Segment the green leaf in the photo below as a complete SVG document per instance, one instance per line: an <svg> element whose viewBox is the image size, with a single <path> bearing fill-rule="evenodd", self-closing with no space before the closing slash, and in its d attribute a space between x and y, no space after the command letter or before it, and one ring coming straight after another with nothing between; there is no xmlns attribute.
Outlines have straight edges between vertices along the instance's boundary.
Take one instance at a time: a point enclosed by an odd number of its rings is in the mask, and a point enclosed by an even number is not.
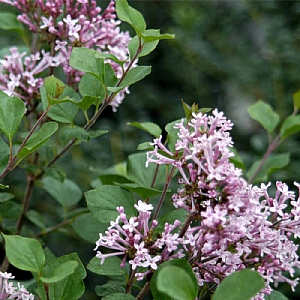
<svg viewBox="0 0 300 300"><path fill-rule="evenodd" d="M107 131L109 130L93 130L95 131L90 131L88 132L89 138L96 138L101 136L109 132Z"/></svg>
<svg viewBox="0 0 300 300"><path fill-rule="evenodd" d="M99 174L99 179L100 179L103 185L115 185L115 183L122 183L120 184L127 183L131 183L131 181L127 178L118 174L108 174L104 173L100 175Z"/></svg>
<svg viewBox="0 0 300 300"><path fill-rule="evenodd" d="M111 92L118 92L126 87L127 87L141 80L151 72L151 66L139 66L129 70L125 77L120 86L116 87L107 87L107 90Z"/></svg>
<svg viewBox="0 0 300 300"><path fill-rule="evenodd" d="M145 142L143 143L142 143L137 146L137 150L142 151L146 151L144 150L149 151L150 151L154 149L154 147L149 143L151 142Z"/></svg>
<svg viewBox="0 0 300 300"><path fill-rule="evenodd" d="M0 220L5 219L13 220L17 220L22 211L22 206L21 204L14 201L6 201L8 202L0 203Z"/></svg>
<svg viewBox="0 0 300 300"><path fill-rule="evenodd" d="M68 102L64 103L61 103L51 107L47 115L47 116L53 120L61 123L72 124L73 124L74 120L75 117L78 111L78 107L73 103Z"/></svg>
<svg viewBox="0 0 300 300"><path fill-rule="evenodd" d="M15 196L13 194L5 192L1 192L0 195L0 203L2 203L10 200L15 198Z"/></svg>
<svg viewBox="0 0 300 300"><path fill-rule="evenodd" d="M0 189L5 189L10 187L7 185L0 184Z"/></svg>
<svg viewBox="0 0 300 300"><path fill-rule="evenodd" d="M150 287L153 297L157 300L161 299L168 300L193 300L197 297L198 291L198 285L197 280L193 272L191 267L188 262L184 259L175 259L173 260L167 261L160 265L154 274L150 282Z"/></svg>
<svg viewBox="0 0 300 300"><path fill-rule="evenodd" d="M75 126L65 126L59 133L59 138L62 144L66 144L71 140L74 138L78 139L80 141L87 141L89 140L89 136L88 132L83 129L83 128Z"/></svg>
<svg viewBox="0 0 300 300"><path fill-rule="evenodd" d="M197 111L198 113L201 112L203 114L205 114L213 110L211 109L213 108L201 108Z"/></svg>
<svg viewBox="0 0 300 300"><path fill-rule="evenodd" d="M288 153L284 153L282 154L278 154L270 156L265 163L255 178L254 182L266 182L271 174L277 170L281 169L288 165L290 160L290 154ZM253 174L259 165L261 161L261 160L254 162L250 169L249 170L246 175L247 179L251 178Z"/></svg>
<svg viewBox="0 0 300 300"><path fill-rule="evenodd" d="M72 67L77 70L88 73L94 76L99 80L99 85L101 81L103 84L104 82L104 76L105 72L104 59L94 57L98 51L91 49L78 47L74 47L71 54L69 63L71 67Z"/></svg>
<svg viewBox="0 0 300 300"><path fill-rule="evenodd" d="M6 30L14 30L18 32L18 33L22 35L24 32L24 28L21 22L19 22L14 14L6 13L0 13L0 28Z"/></svg>
<svg viewBox="0 0 300 300"><path fill-rule="evenodd" d="M285 119L281 127L280 131L281 139L287 138L288 137L300 131L300 115L295 115L297 116L290 116Z"/></svg>
<svg viewBox="0 0 300 300"><path fill-rule="evenodd" d="M107 63L106 65L105 63L105 80L104 82L106 87L109 86L115 86L117 84L118 80L118 79L115 74L115 72L111 65Z"/></svg>
<svg viewBox="0 0 300 300"><path fill-rule="evenodd" d="M136 56L138 57L142 57L147 55L151 53L157 46L159 42L159 40L166 39L173 39L175 35L165 34L160 34L160 30L152 29L148 29L143 32L141 36L142 36L142 41L140 46L139 37L137 36L133 37L129 43L128 46L129 51L130 55L130 58L133 59L136 54L139 49L140 53ZM141 49L138 48L141 47Z"/></svg>
<svg viewBox="0 0 300 300"><path fill-rule="evenodd" d="M154 51L157 46L159 42L159 40L154 40L154 41L146 43L143 43L140 52L137 56L137 58L146 56L152 52L153 51ZM128 45L129 55L130 53L130 57L132 60L135 56L140 47L139 40L138 36L136 36L132 38Z"/></svg>
<svg viewBox="0 0 300 300"><path fill-rule="evenodd" d="M128 217L135 216L136 212L134 208L134 199L132 193L117 186L102 185L95 189L89 191L84 194L86 198L88 207L95 218L99 221L104 223L108 223L111 221L116 219L118 215L116 208L119 206L123 206Z"/></svg>
<svg viewBox="0 0 300 300"><path fill-rule="evenodd" d="M0 99L1 103L0 108L0 128L10 141L11 141L18 128L23 117L25 112L25 106L22 100L16 97L11 97L7 96L4 92L0 91Z"/></svg>
<svg viewBox="0 0 300 300"><path fill-rule="evenodd" d="M59 103L63 101L58 99L60 97L64 90L66 86L62 81L56 78L52 75L50 76L45 78L44 81L44 86L46 91L48 103L50 105L54 105Z"/></svg>
<svg viewBox="0 0 300 300"><path fill-rule="evenodd" d="M129 126L131 126L139 128L147 132L156 137L158 137L162 134L162 130L161 129L157 124L150 122L145 122L141 123L137 122L131 122L133 123L128 123Z"/></svg>
<svg viewBox="0 0 300 300"><path fill-rule="evenodd" d="M278 124L280 119L278 114L273 110L269 104L263 101L259 100L248 108L248 112L251 118L259 122L268 133L268 134L272 134Z"/></svg>
<svg viewBox="0 0 300 300"><path fill-rule="evenodd" d="M264 299L267 300L288 300L288 298L286 297L281 293L277 291L273 290L270 295L264 295Z"/></svg>
<svg viewBox="0 0 300 300"><path fill-rule="evenodd" d="M233 273L224 279L221 283L217 288L213 296L212 300L248 300L256 295L264 286L264 280L257 272L247 269L245 269L240 271Z"/></svg>
<svg viewBox="0 0 300 300"><path fill-rule="evenodd" d="M29 210L26 214L26 218L30 220L34 225L41 229L45 229L46 227L43 215L37 211L33 210Z"/></svg>
<svg viewBox="0 0 300 300"><path fill-rule="evenodd" d="M55 166L50 166L52 167L43 167L43 171L44 170L46 175L61 182L63 182L65 180L66 176L66 170L59 166L53 167Z"/></svg>
<svg viewBox="0 0 300 300"><path fill-rule="evenodd" d="M192 115L192 108L186 103L182 100L181 100L185 115L186 119L189 120L190 120L190 119Z"/></svg>
<svg viewBox="0 0 300 300"><path fill-rule="evenodd" d="M147 158L146 153L137 153L129 156L127 162L126 170L128 179L136 183L142 187L151 188L151 183L154 176L157 168L157 164L151 164L151 162L147 168L145 166ZM156 177L154 188L159 185L165 183L166 179L167 170L168 166L160 165Z"/></svg>
<svg viewBox="0 0 300 300"><path fill-rule="evenodd" d="M167 34L169 33L164 34L160 34L160 31L158 30L152 29L148 29L141 34L143 41L147 43L155 41L163 40L168 39L174 39L175 37L175 35L173 34Z"/></svg>
<svg viewBox="0 0 300 300"><path fill-rule="evenodd" d="M48 290L49 298L46 296L43 282L40 281L38 291L41 300L47 300L45 299L54 300L76 300L80 298L84 292L85 289L84 285L83 280L86 276L86 271L79 258L76 253L70 253L72 254L62 256L53 260L47 265L43 269L42 276L48 278L54 276L54 274L60 266L67 262L73 261L77 262L78 266L75 271L63 279L57 282L48 284Z"/></svg>
<svg viewBox="0 0 300 300"><path fill-rule="evenodd" d="M82 192L78 185L74 182L69 179L65 179L63 182L61 182L51 177L45 177L42 179L43 187L58 203L59 203L64 207L69 207L76 204L81 200L82 196Z"/></svg>
<svg viewBox="0 0 300 300"><path fill-rule="evenodd" d="M39 279L44 282L47 283L53 283L58 282L64 279L70 275L74 273L75 270L78 266L78 261L66 261L57 267L54 271L52 276L50 277L45 277L41 276Z"/></svg>
<svg viewBox="0 0 300 300"><path fill-rule="evenodd" d="M104 98L105 97L97 98L99 97L89 96L83 96L82 101L76 104L77 106L85 112L93 105L99 105L103 102ZM87 74L85 75L90 75L88 74ZM103 95L104 97L104 94Z"/></svg>
<svg viewBox="0 0 300 300"><path fill-rule="evenodd" d="M74 69L91 74L97 78L99 85L104 84L104 86L117 84L117 79L113 70L110 64L104 63L104 59L100 58L96 58L96 56L99 57L99 53L95 50L91 49L74 47L71 54L70 60L70 64ZM85 92L87 87L83 87L83 84L86 83L86 77L81 85L81 92ZM94 81L90 84L95 87L98 84ZM99 93L100 86L96 91Z"/></svg>
<svg viewBox="0 0 300 300"><path fill-rule="evenodd" d="M116 9L117 17L121 20L128 23L130 25L135 29L136 33L140 36L140 34L144 32L146 28L146 24L142 14L135 9L128 5L127 1L125 0L117 0L115 1L116 5Z"/></svg>
<svg viewBox="0 0 300 300"><path fill-rule="evenodd" d="M110 174L114 175L116 174L121 176L126 177L126 162L120 162L106 169L100 176L103 174L104 175ZM123 182L122 180L121 184ZM129 182L131 181L126 181Z"/></svg>
<svg viewBox="0 0 300 300"><path fill-rule="evenodd" d="M121 259L115 256L113 256L106 259L105 259L103 264L101 264L101 259L94 257L92 259L87 265L87 269L94 273L101 275L109 276L113 276L122 275L126 273L124 268L120 268L121 263Z"/></svg>
<svg viewBox="0 0 300 300"><path fill-rule="evenodd" d="M137 299L133 296L128 294L122 293L117 293L113 294L106 296L100 299L105 300L122 300L120 299L125 300L133 300Z"/></svg>
<svg viewBox="0 0 300 300"><path fill-rule="evenodd" d="M70 102L76 104L81 101L81 99L78 93L72 88L68 86L65 86L64 90L58 98L59 101L66 102Z"/></svg>
<svg viewBox="0 0 300 300"><path fill-rule="evenodd" d="M50 105L56 105L62 103L68 102L77 105L81 100L77 92L70 87L69 86L65 86L63 82L62 82L58 79L54 77L53 78L49 77L48 78L48 86L47 87L48 91L46 91L45 85L40 88L41 99L42 101L42 106L43 110L46 110L49 106ZM49 95L49 92L53 94L53 97ZM56 85L56 90L55 88Z"/></svg>
<svg viewBox="0 0 300 300"><path fill-rule="evenodd" d="M75 232L83 239L87 241L95 244L95 243L99 238L99 233L104 233L107 229L107 225L103 223L101 223L97 220L89 213L85 214L83 214L77 217L73 223L72 222L72 226Z"/></svg>
<svg viewBox="0 0 300 300"><path fill-rule="evenodd" d="M96 77L88 73L86 73L81 79L79 83L79 91L82 96L90 96L98 98L104 99L105 95L105 91L102 84L101 83Z"/></svg>
<svg viewBox="0 0 300 300"><path fill-rule="evenodd" d="M105 284L101 286L97 286L95 287L95 291L98 296L108 296L117 293L124 293L125 296L126 289L124 287L117 283L113 284L111 283L109 284Z"/></svg>
<svg viewBox="0 0 300 300"><path fill-rule="evenodd" d="M5 169L8 163L9 159L10 150L9 146L5 143L1 137L0 138L0 173L2 173Z"/></svg>
<svg viewBox="0 0 300 300"><path fill-rule="evenodd" d="M163 192L160 190L155 189L151 188L146 188L134 183L125 183L119 184L121 183L114 183L117 185L121 187L137 194L144 200L145 199L159 194Z"/></svg>
<svg viewBox="0 0 300 300"><path fill-rule="evenodd" d="M6 254L11 264L18 268L22 270L29 271L40 274L44 265L45 261L45 256L41 244L37 240L29 238L16 235L6 235L2 234L5 240Z"/></svg>
<svg viewBox="0 0 300 300"><path fill-rule="evenodd" d="M58 128L58 124L55 122L49 122L44 124L41 128L30 137L25 145L17 154L18 158L21 160L36 150L40 147L56 132Z"/></svg>
<svg viewBox="0 0 300 300"><path fill-rule="evenodd" d="M295 109L296 111L300 109L300 90L298 91L295 93L293 95L294 111Z"/></svg>
<svg viewBox="0 0 300 300"><path fill-rule="evenodd" d="M118 64L118 65L123 66L126 62L126 60L119 60L115 55L108 53L98 52L96 53L95 54L95 58L98 58L111 60Z"/></svg>

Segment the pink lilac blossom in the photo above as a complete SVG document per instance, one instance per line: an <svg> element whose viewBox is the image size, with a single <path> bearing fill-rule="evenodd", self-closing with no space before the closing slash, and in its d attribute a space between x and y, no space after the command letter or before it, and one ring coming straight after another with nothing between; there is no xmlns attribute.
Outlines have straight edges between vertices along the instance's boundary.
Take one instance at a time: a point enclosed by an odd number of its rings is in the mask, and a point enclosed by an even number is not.
<svg viewBox="0 0 300 300"><path fill-rule="evenodd" d="M178 258L183 256L180 250L176 254L172 254L177 248L182 240L177 233L171 233L180 225L180 221L175 221L173 225L166 223L162 235L158 236L154 233L154 229L158 224L156 220L150 221L152 205L139 200L135 207L138 212L138 216L127 218L123 207L118 207L117 210L119 214L115 222L111 221L110 226L103 236L100 232L99 239L96 243L96 248L93 250L98 250L96 256L101 259L101 264L103 264L106 258L113 256L123 256L121 267L124 267L127 259L134 270L140 267L145 268L152 268L147 271L136 273L137 280L142 280L151 270L156 270L158 264L171 258ZM108 254L102 252L98 247L103 247L114 250Z"/></svg>
<svg viewBox="0 0 300 300"><path fill-rule="evenodd" d="M14 275L13 277L11 273L4 272L4 273L0 271L0 300L12 299L19 300L33 300L34 296L30 293L22 286L18 282L18 287L14 287L12 282L9 282L9 279L14 279Z"/></svg>
<svg viewBox="0 0 300 300"><path fill-rule="evenodd" d="M39 75L50 67L54 67L60 64L58 63L55 57L51 57L50 53L43 51L37 52L28 56L25 52L20 53L17 47L11 47L9 55L5 55L4 59L0 59L0 89L8 95L11 96L16 96L22 99L27 105L33 99L39 95L39 88L42 86L43 82L42 78L35 76Z"/></svg>
<svg viewBox="0 0 300 300"><path fill-rule="evenodd" d="M73 47L79 47L92 48L105 53L109 53L115 55L119 60L128 61L129 57L127 47L130 40L129 32L122 32L119 26L121 22L116 19L114 1L111 1L106 9L101 13L101 9L94 0L73 0L69 1L63 0L55 0L48 1L38 0L34 1L18 0L0 0L0 2L6 3L16 7L22 12L17 19L28 26L31 31L38 33L41 39L53 45L52 54L63 68L66 78L67 84L72 85L79 82L83 74L69 66L69 60L71 53ZM110 104L115 112L129 89L124 89L116 96ZM109 61L119 79L123 73L122 67L116 63ZM124 67L128 66L129 62L125 62Z"/></svg>
<svg viewBox="0 0 300 300"><path fill-rule="evenodd" d="M186 258L192 265L200 287L207 283L214 283L219 284L223 278L236 271L246 268L257 270L265 279L265 288L252 299L259 300L264 299L264 294L268 294L272 291L271 284L275 287L281 282L286 282L294 289L298 282L298 278L291 280L286 275L294 276L295 269L300 267L299 258L297 254L298 247L292 239L300 237L300 197L295 202L295 194L289 190L287 185L277 181L275 197L271 197L268 193L269 184L263 184L259 187L250 185L242 178L242 172L231 163L230 159L233 155L230 149L233 143L229 134L233 124L215 109L210 116L200 113L194 113L190 121L186 126L184 120L174 126L178 131L178 139L175 145L175 153L170 152L159 138L153 141L154 150L147 153L147 163L166 164L175 166L179 172L178 182L181 186L172 197L174 206L184 208L193 216L193 220L184 235L181 244L186 254ZM300 195L300 184L294 183L298 187Z"/></svg>

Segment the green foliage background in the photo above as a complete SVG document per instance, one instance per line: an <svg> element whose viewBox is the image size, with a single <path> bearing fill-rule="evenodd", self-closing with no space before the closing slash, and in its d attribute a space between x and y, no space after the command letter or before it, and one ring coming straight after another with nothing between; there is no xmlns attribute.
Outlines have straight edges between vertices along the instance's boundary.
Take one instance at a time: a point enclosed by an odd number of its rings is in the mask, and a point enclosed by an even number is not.
<svg viewBox="0 0 300 300"><path fill-rule="evenodd" d="M127 122L155 122L163 128L167 123L183 116L181 99L191 105L194 101L201 107L216 107L234 122L233 138L247 170L253 162L261 158L268 145L268 137L259 125L250 119L247 112L247 107L260 99L267 101L279 114L282 119L293 111L292 94L300 89L300 1L254 1L250 0L238 1L219 0L209 1L146 1L129 1L130 5L141 11L147 22L148 28L160 28L162 32L176 33L175 40L161 42L157 50L148 57L140 59L143 63L152 65L152 73L144 81L133 86L117 113L107 110L98 122L95 129L110 130L108 134L90 142L74 147L62 160L67 171L67 176L81 185L85 191L89 189L91 180L94 184L99 173L115 163L121 162L134 152L139 143L149 140L150 136L134 127L127 126ZM56 256L76 250L86 264L94 254L94 245L83 243L79 244L75 234L67 239L62 232L50 235L46 238ZM294 180L299 182L300 178L299 136L296 135L279 147L278 153L290 151L292 163L286 168L274 174L271 179L286 181L290 186ZM22 44L19 36L0 30L0 55L4 54L9 46ZM49 211L55 210L55 202L42 190L38 190L33 199ZM12 186L18 187L13 192L21 195L24 184L22 171L8 175L6 181ZM300 287L294 295L285 286L281 287L289 299L298 299L300 295ZM0 3L0 11L15 11L10 7ZM83 299L92 299L94 291L89 289ZM88 289L99 283L88 281ZM99 1L103 8L109 1Z"/></svg>

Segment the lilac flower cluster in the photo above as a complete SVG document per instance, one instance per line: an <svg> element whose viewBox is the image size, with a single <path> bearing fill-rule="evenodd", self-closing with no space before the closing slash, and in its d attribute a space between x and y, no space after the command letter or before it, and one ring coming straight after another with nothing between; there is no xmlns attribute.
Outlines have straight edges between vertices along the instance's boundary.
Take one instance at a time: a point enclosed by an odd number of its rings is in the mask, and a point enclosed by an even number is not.
<svg viewBox="0 0 300 300"><path fill-rule="evenodd" d="M249 268L257 271L265 278L266 284L262 292L252 299L260 300L264 299L264 294L270 294L271 290L270 283L276 287L279 282L289 283L293 291L298 282L298 278L291 280L284 274L288 273L292 277L300 264L297 253L298 247L292 239L300 237L300 197L295 202L295 196L284 183L277 182L275 198L270 197L267 190L270 185L263 184L259 187L250 185L243 179L241 170L237 169L229 160L234 154L229 150L233 144L229 133L233 124L215 109L210 116L200 113L194 113L190 121L186 126L184 120L173 127L178 130L178 137L175 154L168 150L162 143L161 138L155 139L153 143L155 149L147 154L147 163L167 164L175 166L180 173L178 181L181 186L172 198L174 206L186 209L191 215L193 219L180 242L188 260L192 266L200 287L205 283L219 283L225 277L238 270ZM300 184L294 183L299 188Z"/></svg>
<svg viewBox="0 0 300 300"><path fill-rule="evenodd" d="M0 300L12 299L19 300L33 300L34 296L25 289L24 286L20 286L20 283L18 283L18 288L14 287L12 282L7 281L10 279L14 279L14 275L13 277L11 273L4 272L4 273L0 271Z"/></svg>
<svg viewBox="0 0 300 300"><path fill-rule="evenodd" d="M18 16L18 20L28 26L30 30L38 34L42 42L46 42L51 45L51 56L47 55L48 63L48 67L61 65L65 73L67 84L71 85L79 81L83 73L76 70L70 67L69 62L70 55L73 47L79 47L92 48L105 53L113 54L120 60L127 61L129 57L127 47L130 37L128 32L122 32L119 26L121 22L116 20L114 1L111 1L105 11L101 14L101 9L94 0L55 0L48 1L38 0L34 1L20 0L0 0L0 2L9 4L20 10L22 14ZM13 68L15 74L18 70L14 68L14 63L21 64L23 55L15 57L16 61L7 58L5 67L1 67L0 72L1 76L5 77L2 81L3 89L0 85L1 89L10 94L15 93L13 87L18 87L21 83L21 78L9 77L10 71ZM124 89L114 99L110 104L115 112L125 95ZM115 71L118 78L122 77L122 68L114 62L110 62ZM22 97L31 98L31 90L27 95ZM24 72L30 72L25 66ZM40 82L41 78L36 79Z"/></svg>
<svg viewBox="0 0 300 300"><path fill-rule="evenodd" d="M42 86L43 82L42 78L34 77L37 75L48 69L50 67L57 67L60 63L56 57L52 57L49 52L43 51L27 56L26 52L20 53L17 47L12 47L10 50L11 54L4 57L4 59L0 59L0 89L8 95L11 96L16 96L22 99L27 105L32 101L30 100L39 96L39 88Z"/></svg>
<svg viewBox="0 0 300 300"><path fill-rule="evenodd" d="M96 244L96 251L100 246L117 251L105 254L98 250L96 256L101 259L101 265L106 258L119 255L124 256L120 267L124 267L128 258L133 270L135 270L139 267L150 269L136 274L137 280L141 280L150 272L157 269L157 264L172 258L183 258L182 249L175 253L173 253L178 247L183 240L180 238L178 233L171 233L180 225L180 221L175 221L173 225L166 223L164 226L164 230L161 235L157 236L154 232L155 227L159 224L156 220L150 221L152 205L139 200L135 207L138 212L138 217L131 217L128 220L123 207L118 207L117 210L119 214L115 222L111 220L110 226L104 235L100 233L100 237Z"/></svg>

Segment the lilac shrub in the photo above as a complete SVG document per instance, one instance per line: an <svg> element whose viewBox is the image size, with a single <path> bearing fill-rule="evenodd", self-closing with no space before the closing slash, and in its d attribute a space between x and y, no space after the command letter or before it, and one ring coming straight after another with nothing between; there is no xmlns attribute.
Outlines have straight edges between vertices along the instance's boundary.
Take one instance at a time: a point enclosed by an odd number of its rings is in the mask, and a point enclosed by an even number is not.
<svg viewBox="0 0 300 300"><path fill-rule="evenodd" d="M0 204L1 243L5 248L5 256L0 267L0 299L40 299L44 300L79 299L85 293L84 279L88 274L76 252L55 257L44 238L56 231L74 237L74 233L95 246L96 255L87 266L90 271L108 277L108 282L96 289L96 294L104 299L128 299L144 299L150 290L154 299L199 299L207 292L218 294L218 289L231 276L245 271L255 277L256 287L253 291L247 279L240 280L250 296L242 295L246 299L262 300L280 283L288 283L294 291L298 281L294 273L300 265L295 239L299 237L300 215L300 199L282 182L276 182L275 197L269 194L270 184L253 185L243 177L243 172L234 165L233 142L230 135L233 124L220 112L213 110L211 115L201 113L195 104L191 108L183 102L186 118L176 122L173 128L166 129L168 136L165 144L158 126L151 123L132 123L132 125L145 130L156 137L152 143L139 146L148 153L133 154L121 168L122 174L110 170L100 175L101 183L93 189L84 193L88 207L82 207L83 192L81 187L67 176L67 171L53 165L73 146L101 136L106 130L90 130L109 104L115 112L131 86L151 73L151 66L137 66L138 59L151 53L162 39L172 39L173 35L160 33L158 29L146 29L144 17L124 0L111 1L103 11L94 0L62 0L54 1L0 0L21 12L17 17L11 14L1 13L3 29L18 30L28 47L11 47L0 60L0 125L1 179L18 167L25 176L22 203L11 193L1 193ZM300 130L296 113L300 107L299 100L292 116L283 121L280 133L273 141L257 169L251 174L254 179L271 153L283 139ZM251 112L256 120L261 120L270 137L280 118L261 100ZM11 281L14 277L8 272L10 265L33 274L29 293L20 282L16 288ZM122 21L128 23L137 34L132 38L119 28ZM170 194L174 208L162 214L166 198ZM45 195L56 203L40 204L35 195ZM170 185L173 177L177 176L178 188L170 193ZM76 118L79 112L85 116L86 123L79 125ZM271 116L265 125L266 116L260 117L259 111L268 112ZM12 181L8 180L0 188L7 189ZM32 38L27 39L24 24L29 30ZM230 294L236 293L235 284L231 284ZM294 183L300 191L300 184ZM158 201L152 199L159 195Z"/></svg>

